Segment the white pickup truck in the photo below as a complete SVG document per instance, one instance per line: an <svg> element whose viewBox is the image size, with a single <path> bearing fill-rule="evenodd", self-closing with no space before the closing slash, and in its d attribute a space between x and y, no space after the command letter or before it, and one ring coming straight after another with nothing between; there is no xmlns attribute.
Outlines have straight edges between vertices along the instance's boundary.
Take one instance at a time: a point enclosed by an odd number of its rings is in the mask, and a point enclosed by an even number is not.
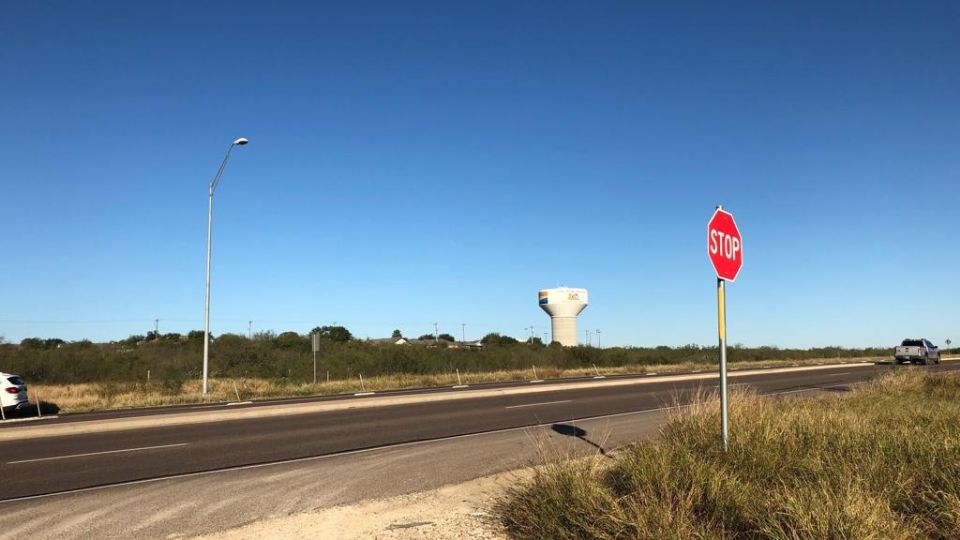
<svg viewBox="0 0 960 540"><path fill-rule="evenodd" d="M940 364L940 353L939 349L927 340L922 339L905 339L901 344L895 348L895 360L897 364L902 364L908 362L925 365L933 363Z"/></svg>

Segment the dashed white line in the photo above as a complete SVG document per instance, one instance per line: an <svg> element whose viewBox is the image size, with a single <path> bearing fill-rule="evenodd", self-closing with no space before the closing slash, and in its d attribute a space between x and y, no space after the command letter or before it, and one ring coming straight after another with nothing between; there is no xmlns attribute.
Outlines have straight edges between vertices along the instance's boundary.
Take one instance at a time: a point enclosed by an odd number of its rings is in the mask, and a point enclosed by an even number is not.
<svg viewBox="0 0 960 540"><path fill-rule="evenodd" d="M516 405L510 406L506 406L505 409L509 409L535 406L548 405L571 402L573 400L561 400L557 401L554 401L537 403Z"/></svg>
<svg viewBox="0 0 960 540"><path fill-rule="evenodd" d="M149 450L156 449L178 447L186 446L188 443L171 444L124 449L87 453L50 457L11 461L6 463L9 465L36 462L57 460L111 454Z"/></svg>

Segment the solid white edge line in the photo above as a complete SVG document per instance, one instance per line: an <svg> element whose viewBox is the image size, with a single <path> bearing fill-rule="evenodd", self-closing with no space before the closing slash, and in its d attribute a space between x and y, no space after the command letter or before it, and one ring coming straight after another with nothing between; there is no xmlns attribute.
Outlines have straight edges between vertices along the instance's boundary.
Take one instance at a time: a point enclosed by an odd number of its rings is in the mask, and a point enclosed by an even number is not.
<svg viewBox="0 0 960 540"><path fill-rule="evenodd" d="M176 443L172 444L143 447L124 449L97 452L60 456L20 460L7 462L8 465L36 462L58 460L75 458L92 456L110 454L129 452L157 449L163 448L180 447L188 445L188 443Z"/></svg>
<svg viewBox="0 0 960 540"><path fill-rule="evenodd" d="M317 461L345 456L363 454L378 451L482 436L503 433L534 429L553 425L558 422L549 422L511 428L416 441L407 442L370 448L346 451L342 452L259 464L237 466L220 469L123 482L45 494L0 500L0 505L9 503L104 490L114 488L196 477L298 463ZM688 408L689 404L666 407L570 419L569 422L575 422L653 413ZM761 395L770 396L818 390L822 388L811 388L798 390L771 393Z"/></svg>
<svg viewBox="0 0 960 540"><path fill-rule="evenodd" d="M568 399L569 400L562 400L536 403L515 405L511 406L505 406L504 409L510 409L535 406L556 404L561 403L567 403L573 401Z"/></svg>

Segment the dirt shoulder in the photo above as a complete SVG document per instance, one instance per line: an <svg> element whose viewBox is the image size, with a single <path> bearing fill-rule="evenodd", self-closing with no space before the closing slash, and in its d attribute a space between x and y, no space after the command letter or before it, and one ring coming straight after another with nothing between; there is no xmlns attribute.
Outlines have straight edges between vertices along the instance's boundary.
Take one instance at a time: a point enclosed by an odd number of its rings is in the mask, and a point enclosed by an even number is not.
<svg viewBox="0 0 960 540"><path fill-rule="evenodd" d="M420 540L465 539L504 540L508 538L491 510L497 498L523 475L529 474L528 470L520 470L485 477L424 492L334 507L283 517L259 520L242 527L198 538L205 540L234 540L323 538L327 540L355 540L368 539L387 540L416 539Z"/></svg>

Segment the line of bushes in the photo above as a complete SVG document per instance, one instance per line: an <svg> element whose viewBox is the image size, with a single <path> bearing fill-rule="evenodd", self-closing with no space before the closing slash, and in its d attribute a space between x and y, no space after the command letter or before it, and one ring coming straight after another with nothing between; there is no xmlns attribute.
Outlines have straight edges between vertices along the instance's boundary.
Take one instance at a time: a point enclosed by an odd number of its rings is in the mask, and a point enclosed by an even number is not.
<svg viewBox="0 0 960 540"><path fill-rule="evenodd" d="M540 343L518 343L493 334L483 341L487 344L482 350L455 348L442 339L436 348L420 344L396 345L392 343L350 339L333 332L321 339L317 360L321 377L342 378L385 375L398 373L421 374L449 373L456 369L464 372L528 369L532 366L566 369L647 365L714 362L717 357L717 348L692 345L680 347L614 347L608 348L544 346ZM86 341L69 343L38 339L27 345L0 344L0 370L19 374L34 382L51 384L108 381L144 381L149 370L152 380L182 381L201 377L203 335L191 333L189 338L163 339L96 344ZM234 334L220 335L210 346L211 377L256 377L297 381L313 380L313 360L310 336L286 332L279 335L261 334L252 339ZM890 350L881 348L851 349L835 347L806 349L752 348L734 346L727 351L731 362L783 359L844 358L890 355Z"/></svg>

